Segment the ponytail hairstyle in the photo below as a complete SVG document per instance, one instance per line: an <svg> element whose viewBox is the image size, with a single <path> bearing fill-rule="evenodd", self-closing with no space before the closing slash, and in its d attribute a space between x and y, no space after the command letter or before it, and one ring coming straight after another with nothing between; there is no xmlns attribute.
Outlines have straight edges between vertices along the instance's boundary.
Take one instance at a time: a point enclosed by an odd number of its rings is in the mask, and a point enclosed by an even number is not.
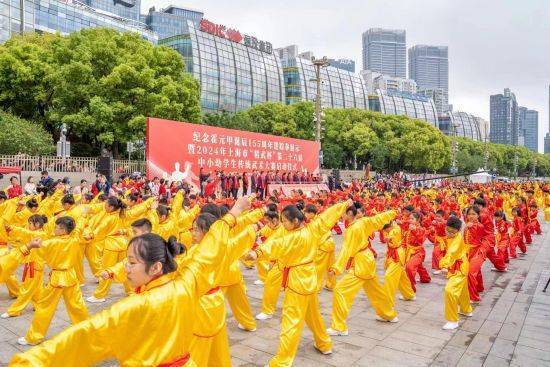
<svg viewBox="0 0 550 367"><path fill-rule="evenodd" d="M168 217L170 210L170 208L164 205L159 205L156 210L159 217L164 216Z"/></svg>
<svg viewBox="0 0 550 367"><path fill-rule="evenodd" d="M39 205L35 198L33 198L29 200L25 204L28 209L33 209L38 208Z"/></svg>
<svg viewBox="0 0 550 367"><path fill-rule="evenodd" d="M206 212L200 214L195 218L194 223L201 232L206 233L208 232L212 224L218 220L213 214Z"/></svg>
<svg viewBox="0 0 550 367"><path fill-rule="evenodd" d="M296 221L297 219L299 225L300 224L305 220L305 217L303 213L297 206L293 205L289 205L282 209L281 215L283 216L289 221L293 223L295 219Z"/></svg>
<svg viewBox="0 0 550 367"><path fill-rule="evenodd" d="M222 217L220 208L215 204L211 203L208 203L201 208L201 214L203 213L207 213L211 214L217 219L221 218Z"/></svg>
<svg viewBox="0 0 550 367"><path fill-rule="evenodd" d="M61 199L61 203L64 204L74 205L75 203L74 196L71 194L67 194Z"/></svg>
<svg viewBox="0 0 550 367"><path fill-rule="evenodd" d="M177 255L184 252L185 248L178 242L174 236L170 236L167 241L157 234L148 233L133 238L130 242L130 245L134 244L134 253L136 257L143 261L145 265L145 270L148 271L155 263L160 262L162 266L162 273L167 274L173 272L177 269L177 265L175 258Z"/></svg>
<svg viewBox="0 0 550 367"><path fill-rule="evenodd" d="M124 211L127 207L127 205L121 201L118 197L113 196L109 196L107 200L107 204L115 209L115 211L119 210L119 216L122 217L124 216Z"/></svg>
<svg viewBox="0 0 550 367"><path fill-rule="evenodd" d="M34 214L29 217L28 222L33 224L35 228L42 229L44 225L48 222L48 220L47 216L38 214Z"/></svg>
<svg viewBox="0 0 550 367"><path fill-rule="evenodd" d="M303 200L298 200L295 206L298 210L303 211L305 206L305 204Z"/></svg>
<svg viewBox="0 0 550 367"><path fill-rule="evenodd" d="M318 211L317 208L314 204L307 204L304 210L305 213L317 214Z"/></svg>

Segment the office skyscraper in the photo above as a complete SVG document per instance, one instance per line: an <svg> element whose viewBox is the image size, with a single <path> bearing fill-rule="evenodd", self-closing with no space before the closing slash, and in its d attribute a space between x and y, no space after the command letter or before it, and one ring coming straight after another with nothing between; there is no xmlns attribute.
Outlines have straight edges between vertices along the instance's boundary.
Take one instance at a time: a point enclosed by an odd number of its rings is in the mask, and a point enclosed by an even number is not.
<svg viewBox="0 0 550 367"><path fill-rule="evenodd" d="M430 91L427 93L439 96L440 103L435 103L440 114L447 111L448 107L449 74L448 55L448 46L443 46L416 45L408 50L409 58L409 78L416 81L419 92L424 91Z"/></svg>
<svg viewBox="0 0 550 367"><path fill-rule="evenodd" d="M524 107L519 107L520 134L523 135L523 145L533 152L538 152L538 111L528 109Z"/></svg>
<svg viewBox="0 0 550 367"><path fill-rule="evenodd" d="M519 137L519 115L518 106L515 95L506 87L503 94L491 95L490 98L490 141L494 143L513 145L518 145Z"/></svg>
<svg viewBox="0 0 550 367"><path fill-rule="evenodd" d="M362 40L363 70L369 70L395 77L406 78L406 34L405 30L393 30L377 28L372 28L363 33Z"/></svg>

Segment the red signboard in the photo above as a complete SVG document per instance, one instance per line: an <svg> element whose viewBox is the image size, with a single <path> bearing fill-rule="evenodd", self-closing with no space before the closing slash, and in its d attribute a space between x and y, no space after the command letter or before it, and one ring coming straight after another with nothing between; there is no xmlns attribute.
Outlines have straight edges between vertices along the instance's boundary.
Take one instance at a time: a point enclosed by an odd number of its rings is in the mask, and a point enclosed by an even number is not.
<svg viewBox="0 0 550 367"><path fill-rule="evenodd" d="M228 39L234 42L239 43L241 42L243 38L240 32L234 29L228 29L223 25L213 23L203 18L200 22L200 30L214 35L219 37Z"/></svg>
<svg viewBox="0 0 550 367"><path fill-rule="evenodd" d="M319 143L312 141L288 138L271 135L208 126L153 118L148 118L146 140L147 175L149 179L155 176L167 178L176 181L186 181L197 186L199 171L201 167L208 172L223 171L227 173L234 172L270 171L319 173Z"/></svg>

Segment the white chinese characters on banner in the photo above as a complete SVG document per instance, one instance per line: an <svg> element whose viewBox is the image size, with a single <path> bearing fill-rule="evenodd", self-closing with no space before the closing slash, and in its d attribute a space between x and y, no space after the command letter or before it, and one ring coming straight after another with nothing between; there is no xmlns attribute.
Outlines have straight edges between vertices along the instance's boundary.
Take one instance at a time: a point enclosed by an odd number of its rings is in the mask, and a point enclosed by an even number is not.
<svg viewBox="0 0 550 367"><path fill-rule="evenodd" d="M300 145L267 139L253 139L237 136L203 133L195 131L193 134L192 143L187 144L187 154L196 158L197 166L209 169L232 170L304 171L303 160L303 155L300 151Z"/></svg>

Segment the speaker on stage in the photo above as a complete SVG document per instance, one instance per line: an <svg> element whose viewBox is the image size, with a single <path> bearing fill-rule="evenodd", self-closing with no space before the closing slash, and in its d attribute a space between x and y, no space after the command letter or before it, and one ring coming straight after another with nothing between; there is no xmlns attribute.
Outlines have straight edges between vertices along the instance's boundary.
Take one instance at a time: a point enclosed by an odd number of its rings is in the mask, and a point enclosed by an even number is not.
<svg viewBox="0 0 550 367"><path fill-rule="evenodd" d="M98 157L97 166L97 173L104 175L110 183L112 180L112 158L108 156L104 157Z"/></svg>

